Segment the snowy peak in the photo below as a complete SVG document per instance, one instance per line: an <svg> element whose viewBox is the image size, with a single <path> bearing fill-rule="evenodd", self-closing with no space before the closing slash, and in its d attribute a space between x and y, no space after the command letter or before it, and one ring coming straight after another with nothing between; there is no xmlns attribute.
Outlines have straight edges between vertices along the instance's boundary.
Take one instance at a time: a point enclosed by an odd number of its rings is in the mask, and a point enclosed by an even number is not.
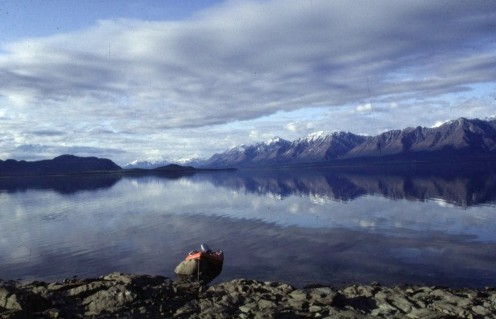
<svg viewBox="0 0 496 319"><path fill-rule="evenodd" d="M132 169L136 168L145 169L152 169L171 164L169 161L161 160L152 161L146 160L135 160L123 166L124 169Z"/></svg>
<svg viewBox="0 0 496 319"><path fill-rule="evenodd" d="M279 137L275 137L271 139L265 143L269 145L278 144L282 144L290 142Z"/></svg>
<svg viewBox="0 0 496 319"><path fill-rule="evenodd" d="M328 132L322 131L319 131L312 133L306 136L304 139L305 140L309 142L312 142L317 140L326 138L326 137L331 134Z"/></svg>

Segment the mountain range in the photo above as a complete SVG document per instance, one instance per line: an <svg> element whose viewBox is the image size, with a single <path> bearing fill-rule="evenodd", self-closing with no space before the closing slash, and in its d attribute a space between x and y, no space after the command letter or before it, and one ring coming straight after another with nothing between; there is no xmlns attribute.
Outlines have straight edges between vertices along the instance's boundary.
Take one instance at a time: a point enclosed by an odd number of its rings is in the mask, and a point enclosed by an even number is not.
<svg viewBox="0 0 496 319"><path fill-rule="evenodd" d="M484 120L460 118L433 128L419 127L393 130L374 136L357 135L349 132L318 132L294 141L290 141L278 138L248 146L242 145L214 155L207 160L196 160L178 165L165 162L157 163L138 163L134 166L126 166L122 168L110 160L93 157L79 157L71 155L63 155L50 160L44 160L32 162L12 160L0 161L0 176L23 175L70 174L98 172L145 173L140 168L148 168L150 173L165 173L190 172L208 169L291 166L298 165L321 165L375 164L388 165L392 163L431 163L484 162L496 166L496 118Z"/></svg>
<svg viewBox="0 0 496 319"><path fill-rule="evenodd" d="M207 160L198 162L197 166L214 168L229 167L241 168L246 167L328 163L338 164L364 162L371 163L397 161L438 161L466 159L479 157L496 156L496 118L485 120L460 118L446 123L434 128L418 127L411 127L400 130L391 130L375 136L358 135L348 132L334 132L330 133L318 132L294 141L290 141L279 138L274 138L269 141L247 146L243 145L235 147L222 153L215 154Z"/></svg>

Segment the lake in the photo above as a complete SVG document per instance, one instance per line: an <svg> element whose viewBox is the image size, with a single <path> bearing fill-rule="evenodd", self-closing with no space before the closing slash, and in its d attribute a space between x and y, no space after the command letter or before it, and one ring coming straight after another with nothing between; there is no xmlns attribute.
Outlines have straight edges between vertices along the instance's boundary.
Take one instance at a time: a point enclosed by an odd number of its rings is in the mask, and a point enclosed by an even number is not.
<svg viewBox="0 0 496 319"><path fill-rule="evenodd" d="M199 248L200 243L206 242L214 249L222 249L226 257L223 272L213 283L242 277L253 279L283 281L300 287L316 283L338 286L354 283L411 284L482 287L496 285L496 174L487 171L470 172L455 170L436 172L432 170L345 170L318 168L270 170L244 170L232 172L204 172L186 175L109 175L0 178L0 279L46 280L53 281L75 276L92 277L114 272L155 274L174 277L173 270L189 251Z"/></svg>

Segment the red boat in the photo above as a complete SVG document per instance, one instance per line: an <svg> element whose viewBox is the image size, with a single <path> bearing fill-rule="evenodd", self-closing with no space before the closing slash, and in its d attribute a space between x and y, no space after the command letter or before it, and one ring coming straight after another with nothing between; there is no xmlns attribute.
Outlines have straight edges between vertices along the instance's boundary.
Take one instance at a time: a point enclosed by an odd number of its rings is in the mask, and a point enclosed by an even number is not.
<svg viewBox="0 0 496 319"><path fill-rule="evenodd" d="M203 252L205 251L191 251L185 259L186 261L189 260L198 260L210 262L220 264L222 264L224 259L224 255L222 251L210 252L212 251Z"/></svg>
<svg viewBox="0 0 496 319"><path fill-rule="evenodd" d="M175 272L181 281L197 281L202 284L206 284L211 281L221 273L224 259L224 253L221 251L213 251L205 244L201 244L201 251L193 251L188 254L185 259L175 268Z"/></svg>

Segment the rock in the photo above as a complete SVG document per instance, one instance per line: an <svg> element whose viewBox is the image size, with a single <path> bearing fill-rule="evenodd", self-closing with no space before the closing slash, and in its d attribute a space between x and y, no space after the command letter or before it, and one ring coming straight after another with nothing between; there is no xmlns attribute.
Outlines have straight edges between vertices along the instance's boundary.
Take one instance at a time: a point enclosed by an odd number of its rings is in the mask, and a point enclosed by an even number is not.
<svg viewBox="0 0 496 319"><path fill-rule="evenodd" d="M117 282L124 284L129 284L133 282L133 276L125 275L119 272L115 272L101 277L101 278L106 281Z"/></svg>
<svg viewBox="0 0 496 319"><path fill-rule="evenodd" d="M288 302L288 306L297 311L304 311L308 308L309 304L307 300L289 299Z"/></svg>
<svg viewBox="0 0 496 319"><path fill-rule="evenodd" d="M258 308L262 310L267 309L272 309L277 307L276 303L270 300L262 299L261 298L258 302Z"/></svg>
<svg viewBox="0 0 496 319"><path fill-rule="evenodd" d="M309 312L314 313L322 311L322 307L314 305L313 305L309 307Z"/></svg>
<svg viewBox="0 0 496 319"><path fill-rule="evenodd" d="M308 294L306 290L293 290L289 295L289 297L297 301L306 301L308 298Z"/></svg>
<svg viewBox="0 0 496 319"><path fill-rule="evenodd" d="M412 309L416 308L415 307L412 302L407 299L403 297L399 296L392 299L391 302L392 305L400 310L404 313L409 313Z"/></svg>
<svg viewBox="0 0 496 319"><path fill-rule="evenodd" d="M79 297L83 298L87 295L90 295L98 291L107 289L111 286L108 283L100 281L96 282L93 282L72 287L66 291L66 295L69 296Z"/></svg>
<svg viewBox="0 0 496 319"><path fill-rule="evenodd" d="M285 295L290 293L296 289L290 285L282 283L277 286L277 288L281 293L285 294Z"/></svg>
<svg viewBox="0 0 496 319"><path fill-rule="evenodd" d="M333 301L335 297L338 293L331 288L327 287L323 287L321 288L314 288L309 290L308 293L309 297L311 298L312 302L322 304L326 304L330 305Z"/></svg>
<svg viewBox="0 0 496 319"><path fill-rule="evenodd" d="M376 316L380 315L385 316L391 316L397 313L398 313L398 309L389 303L387 302L382 302L378 304L377 303L377 307L372 309L371 312L372 315Z"/></svg>
<svg viewBox="0 0 496 319"><path fill-rule="evenodd" d="M366 297L368 298L373 296L378 289L377 287L367 286L361 286L353 285L342 290L342 292L345 296L350 297L354 297L361 296Z"/></svg>
<svg viewBox="0 0 496 319"><path fill-rule="evenodd" d="M464 309L447 302L441 301L440 302L436 302L432 304L432 309L433 309L446 314L455 316L464 311Z"/></svg>
<svg viewBox="0 0 496 319"><path fill-rule="evenodd" d="M10 310L20 310L22 309L21 305L17 302L17 296L15 295L16 291L10 287L0 287L0 307Z"/></svg>
<svg viewBox="0 0 496 319"><path fill-rule="evenodd" d="M475 313L475 314L483 316L486 316L490 314L490 311L482 306L480 304L479 306L475 306L470 309Z"/></svg>
<svg viewBox="0 0 496 319"><path fill-rule="evenodd" d="M182 316L188 317L195 313L199 313L200 311L200 309L198 305L194 303L187 303L175 311L175 315L177 316L184 317Z"/></svg>
<svg viewBox="0 0 496 319"><path fill-rule="evenodd" d="M0 286L0 307L7 310L19 311L23 313L28 314L42 311L51 307L51 303L43 297L32 292L24 289L9 285L4 286Z"/></svg>
<svg viewBox="0 0 496 319"><path fill-rule="evenodd" d="M251 312L256 305L254 304L250 304L252 305L244 305L239 307L239 310L244 313L247 313Z"/></svg>
<svg viewBox="0 0 496 319"><path fill-rule="evenodd" d="M414 309L410 312L406 314L406 317L416 319L424 318L429 319L441 318L445 316L444 314L440 314L430 309L424 308L420 309Z"/></svg>
<svg viewBox="0 0 496 319"><path fill-rule="evenodd" d="M105 290L101 290L87 297L83 300L82 304L85 305L87 310L86 315L97 315L103 312L103 311L112 313L117 312L122 309L131 309L131 303L136 299L136 294L128 290L122 285L116 285Z"/></svg>

